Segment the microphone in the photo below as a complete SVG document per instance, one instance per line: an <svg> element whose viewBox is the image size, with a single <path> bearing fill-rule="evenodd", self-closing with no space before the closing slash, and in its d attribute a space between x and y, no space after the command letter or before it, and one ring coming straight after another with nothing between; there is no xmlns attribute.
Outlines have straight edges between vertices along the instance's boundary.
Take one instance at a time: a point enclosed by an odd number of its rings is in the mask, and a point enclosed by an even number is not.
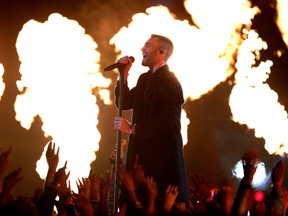
<svg viewBox="0 0 288 216"><path fill-rule="evenodd" d="M112 70L116 68L118 68L124 65L125 65L125 64L118 62L116 63L115 63L105 68L104 67L104 71L108 71ZM132 64L135 60L135 58L133 56L129 56L129 57L132 61Z"/></svg>

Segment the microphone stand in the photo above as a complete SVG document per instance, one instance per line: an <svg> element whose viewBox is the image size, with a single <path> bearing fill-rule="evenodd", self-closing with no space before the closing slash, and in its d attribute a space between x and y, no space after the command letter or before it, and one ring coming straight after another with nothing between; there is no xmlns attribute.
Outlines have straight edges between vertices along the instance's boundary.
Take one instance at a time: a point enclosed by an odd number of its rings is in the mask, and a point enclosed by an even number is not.
<svg viewBox="0 0 288 216"><path fill-rule="evenodd" d="M113 177L114 186L113 191L113 212L116 213L118 206L118 201L120 193L119 182L118 174L119 168L119 166L121 162L121 131L117 129L116 146L115 165L115 174ZM119 73L119 87L118 106L118 117L122 117L122 107L123 89L124 77L123 70L120 66L118 69Z"/></svg>

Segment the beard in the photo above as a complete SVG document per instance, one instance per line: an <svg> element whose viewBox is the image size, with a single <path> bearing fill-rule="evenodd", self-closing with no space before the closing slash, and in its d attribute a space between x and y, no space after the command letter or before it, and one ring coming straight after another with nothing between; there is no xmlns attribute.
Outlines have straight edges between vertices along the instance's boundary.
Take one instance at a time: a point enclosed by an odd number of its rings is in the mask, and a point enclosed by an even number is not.
<svg viewBox="0 0 288 216"><path fill-rule="evenodd" d="M143 56L142 61L142 66L146 66L150 68L151 67L154 65L154 61L153 57L149 56L147 56L144 58Z"/></svg>

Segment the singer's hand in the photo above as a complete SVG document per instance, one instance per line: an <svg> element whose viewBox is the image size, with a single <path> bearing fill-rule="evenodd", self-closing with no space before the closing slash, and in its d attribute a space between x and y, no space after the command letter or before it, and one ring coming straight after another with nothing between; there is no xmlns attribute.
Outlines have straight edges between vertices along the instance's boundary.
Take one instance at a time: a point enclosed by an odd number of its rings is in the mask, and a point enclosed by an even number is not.
<svg viewBox="0 0 288 216"><path fill-rule="evenodd" d="M124 133L128 134L129 132L130 123L125 118L119 117L115 117L114 125L116 130L119 130Z"/></svg>
<svg viewBox="0 0 288 216"><path fill-rule="evenodd" d="M132 58L128 56L125 56L121 58L117 61L122 64L124 65L120 68L118 68L118 70L122 70L123 72L124 83L125 82L127 82L128 77L129 73L128 73L132 65L133 61L133 59Z"/></svg>

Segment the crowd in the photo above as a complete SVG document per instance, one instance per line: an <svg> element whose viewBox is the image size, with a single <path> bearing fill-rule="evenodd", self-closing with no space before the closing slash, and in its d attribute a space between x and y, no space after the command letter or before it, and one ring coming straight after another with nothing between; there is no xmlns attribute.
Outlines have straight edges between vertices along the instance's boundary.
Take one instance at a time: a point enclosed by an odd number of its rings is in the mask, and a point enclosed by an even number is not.
<svg viewBox="0 0 288 216"><path fill-rule="evenodd" d="M288 194L286 190L283 186L284 176L284 162L281 160L276 164L271 173L271 190L266 192L266 198L261 201L255 201L254 196L255 191L252 185L253 177L257 169L258 157L257 153L254 149L250 149L244 152L242 159L243 165L244 175L237 187L234 179L223 179L222 185L217 189L212 190L206 179L202 176L198 175L190 175L193 185L188 187L190 204L187 208L185 203L177 202L178 188L173 185L169 185L163 198L158 195L157 186L152 176L146 176L144 171L136 156L132 171L128 172L124 165L120 165L118 174L120 182L121 192L118 211L114 212L114 216L163 215L203 215L240 216L244 215L257 216L264 216L268 215L275 216L286 215L286 204L288 201ZM91 171L88 177L79 178L77 181L78 191L71 191L68 178L70 173L67 169L66 164L57 170L59 159L59 146L57 149L54 142L50 141L46 152L46 156L48 167L47 176L42 188L36 188L33 197L17 196L13 195L12 190L15 185L21 183L21 167L8 174L3 176L7 168L12 157L13 148L11 146L7 151L0 149L0 176L2 182L0 192L0 215L3 216L58 216L108 216L107 205L107 197L110 185L110 174L105 178L95 174Z"/></svg>

